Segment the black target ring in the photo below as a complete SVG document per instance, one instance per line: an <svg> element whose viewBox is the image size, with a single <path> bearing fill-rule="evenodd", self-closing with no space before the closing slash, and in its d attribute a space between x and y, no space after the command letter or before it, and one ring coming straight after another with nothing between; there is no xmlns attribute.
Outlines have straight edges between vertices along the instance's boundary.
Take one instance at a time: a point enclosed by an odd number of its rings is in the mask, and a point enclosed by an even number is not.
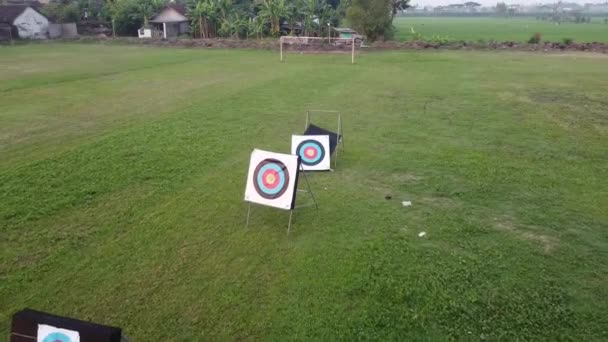
<svg viewBox="0 0 608 342"><path fill-rule="evenodd" d="M309 139L301 142L298 145L296 149L296 153L300 158L303 165L310 166L315 166L319 164L324 160L326 151L322 144L318 141L313 139Z"/></svg>
<svg viewBox="0 0 608 342"><path fill-rule="evenodd" d="M262 197L266 199L275 199L281 197L286 191L289 185L289 173L286 166L280 160L269 158L261 161L254 170L252 182L257 193Z"/></svg>

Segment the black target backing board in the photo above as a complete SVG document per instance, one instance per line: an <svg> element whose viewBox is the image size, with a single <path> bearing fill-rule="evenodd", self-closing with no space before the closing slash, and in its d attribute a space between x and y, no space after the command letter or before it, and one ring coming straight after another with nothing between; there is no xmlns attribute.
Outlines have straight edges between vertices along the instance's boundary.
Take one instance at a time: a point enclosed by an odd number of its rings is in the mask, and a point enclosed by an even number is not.
<svg viewBox="0 0 608 342"><path fill-rule="evenodd" d="M50 339L53 342L57 341L66 342L121 342L122 330L118 328L51 314L30 309L24 309L14 314L12 318L10 340L10 342L29 342L38 341L45 342Z"/></svg>
<svg viewBox="0 0 608 342"><path fill-rule="evenodd" d="M245 193L245 201L278 208L285 210L292 210L295 203L295 196L299 162L298 156L254 149L251 155Z"/></svg>

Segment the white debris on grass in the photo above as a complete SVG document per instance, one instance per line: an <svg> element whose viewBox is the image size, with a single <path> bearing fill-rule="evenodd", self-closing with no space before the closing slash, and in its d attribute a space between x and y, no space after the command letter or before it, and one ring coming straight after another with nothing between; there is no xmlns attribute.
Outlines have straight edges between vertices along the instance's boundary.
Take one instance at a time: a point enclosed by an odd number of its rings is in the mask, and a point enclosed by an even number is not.
<svg viewBox="0 0 608 342"><path fill-rule="evenodd" d="M412 206L412 202L410 201L402 201L403 208L404 207L408 207Z"/></svg>
<svg viewBox="0 0 608 342"><path fill-rule="evenodd" d="M420 237L421 238L426 236L426 232L422 231L424 232L420 232L418 235L418 237Z"/></svg>

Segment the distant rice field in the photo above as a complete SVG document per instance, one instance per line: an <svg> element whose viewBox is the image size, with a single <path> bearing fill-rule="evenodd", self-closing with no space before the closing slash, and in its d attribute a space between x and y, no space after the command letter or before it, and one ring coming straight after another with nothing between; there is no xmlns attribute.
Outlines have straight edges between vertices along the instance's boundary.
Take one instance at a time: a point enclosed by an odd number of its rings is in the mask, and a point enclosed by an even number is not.
<svg viewBox="0 0 608 342"><path fill-rule="evenodd" d="M604 18L594 17L591 22L586 24L566 23L559 25L544 21L538 21L534 18L487 18L467 17L451 18L441 17L400 17L395 20L394 24L397 28L396 39L403 41L411 39L413 35L411 31L411 27L426 38L430 38L435 35L446 37L452 40L479 41L477 40L517 41L526 42L535 32L541 32L544 41L561 41L565 38L574 39L575 42L608 42L608 24L604 24Z"/></svg>

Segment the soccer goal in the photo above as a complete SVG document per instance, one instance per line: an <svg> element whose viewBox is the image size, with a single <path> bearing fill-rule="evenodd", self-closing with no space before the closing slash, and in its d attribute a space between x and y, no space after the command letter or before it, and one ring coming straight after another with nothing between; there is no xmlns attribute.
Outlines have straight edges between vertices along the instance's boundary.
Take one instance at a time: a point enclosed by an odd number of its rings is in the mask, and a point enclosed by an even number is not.
<svg viewBox="0 0 608 342"><path fill-rule="evenodd" d="M314 53L320 53L324 52L331 53L340 53L349 54L351 58L351 63L354 64L357 45L361 46L362 42L361 38L345 38L323 37L308 37L282 36L280 39L280 61L283 62L287 53L287 52Z"/></svg>

